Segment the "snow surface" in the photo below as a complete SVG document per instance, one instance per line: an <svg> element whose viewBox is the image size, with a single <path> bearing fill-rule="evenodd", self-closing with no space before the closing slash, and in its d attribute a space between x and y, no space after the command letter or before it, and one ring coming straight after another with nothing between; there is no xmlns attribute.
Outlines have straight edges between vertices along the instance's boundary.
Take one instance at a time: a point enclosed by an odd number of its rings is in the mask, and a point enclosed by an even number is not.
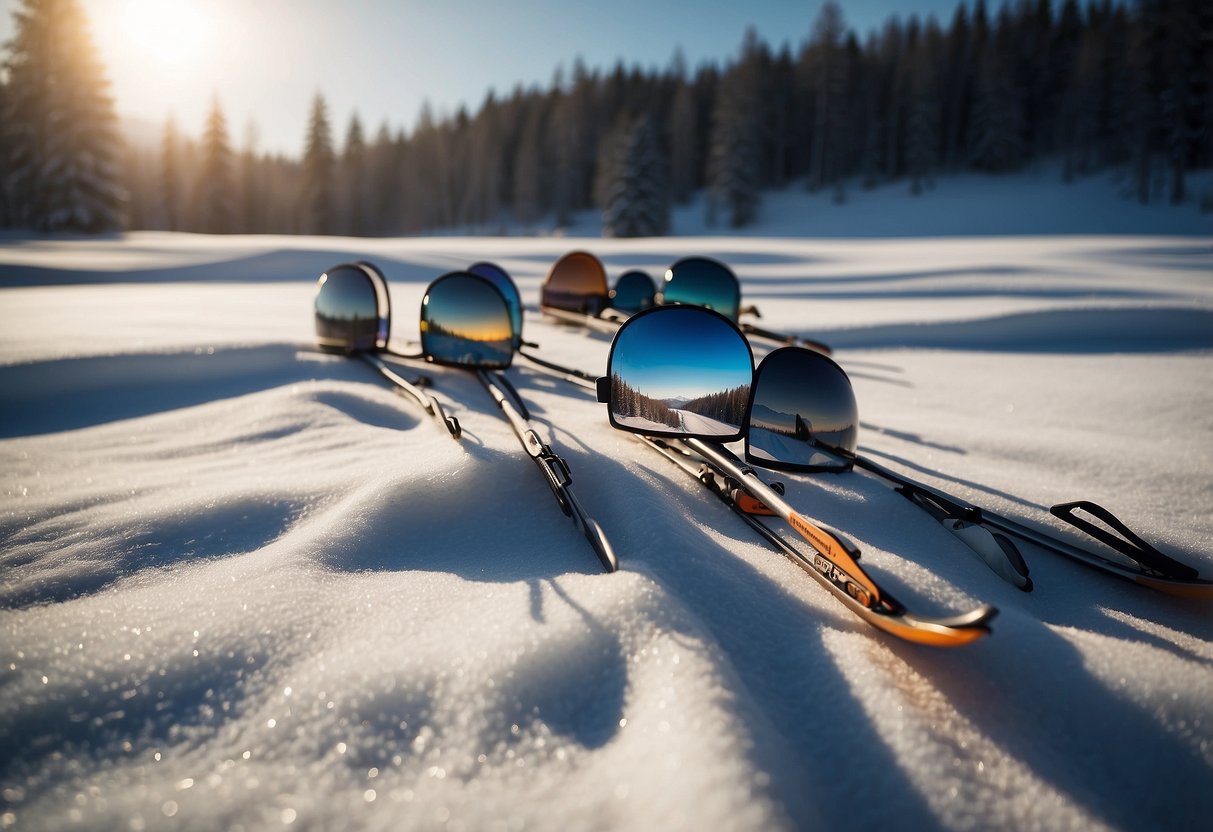
<svg viewBox="0 0 1213 832"><path fill-rule="evenodd" d="M1037 589L1026 595L1005 584L929 517L867 475L779 475L791 504L855 540L872 575L908 606L927 613L958 612L985 601L1002 609L990 638L952 652L901 644L861 623L684 474L609 423L592 396L521 365L509 370L546 438L569 461L578 498L611 538L623 569L606 576L475 379L458 369L427 367L435 393L466 431L459 444L365 364L311 348L313 282L325 267L360 256L380 264L391 284L397 340L414 339L422 289L441 272L489 258L517 277L539 355L599 373L604 369L610 338L541 320L533 311L547 266L578 246L602 255L612 276L634 266L657 272L681 255L708 254L733 265L765 325L833 343L857 390L863 450L877 460L1027 522L1051 525L1045 506L1081 496L1105 504L1157 545L1213 574L1213 244L1209 236L1039 236L949 239L320 239L137 234L114 239L5 238L0 262L0 826L28 829L399 828L500 829L632 828L1200 829L1213 811L1213 621L1209 605L1165 597L1024 546Z"/></svg>
<svg viewBox="0 0 1213 832"><path fill-rule="evenodd" d="M840 458L823 452L807 442L777 432L751 425L748 431L748 445L749 453L758 460L779 461L804 465L841 465Z"/></svg>

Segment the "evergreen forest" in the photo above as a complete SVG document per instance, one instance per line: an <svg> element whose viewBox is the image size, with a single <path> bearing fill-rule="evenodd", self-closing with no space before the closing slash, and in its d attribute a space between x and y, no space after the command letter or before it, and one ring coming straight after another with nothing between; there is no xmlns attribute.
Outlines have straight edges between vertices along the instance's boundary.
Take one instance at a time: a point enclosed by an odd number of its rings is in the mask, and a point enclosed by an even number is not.
<svg viewBox="0 0 1213 832"><path fill-rule="evenodd" d="M477 108L437 118L427 105L407 130L395 124L364 125L356 113L337 126L321 93L313 99L301 159L257 151L255 124L236 145L217 90L201 135L190 135L169 118L152 145L126 140L119 129L118 110L77 0L20 0L13 37L0 56L0 227L83 232L154 229L223 233L407 235L448 228L488 234L549 219L560 225L582 210L598 210L608 236L650 236L668 231L670 208L703 191L709 222L725 230L752 223L765 190L795 185L847 201L849 190L900 181L913 193L929 192L937 175L962 171L1012 173L1042 158L1058 159L1063 180L1122 170L1139 202L1181 202L1213 195L1190 193L1190 172L1213 166L1213 4L1205 0L1010 0L1000 5L961 1L948 21L913 15L893 18L863 35L850 29L839 4L825 3L798 43L773 47L748 30L734 55L692 69L677 50L665 69L558 67L549 86L488 95Z"/></svg>

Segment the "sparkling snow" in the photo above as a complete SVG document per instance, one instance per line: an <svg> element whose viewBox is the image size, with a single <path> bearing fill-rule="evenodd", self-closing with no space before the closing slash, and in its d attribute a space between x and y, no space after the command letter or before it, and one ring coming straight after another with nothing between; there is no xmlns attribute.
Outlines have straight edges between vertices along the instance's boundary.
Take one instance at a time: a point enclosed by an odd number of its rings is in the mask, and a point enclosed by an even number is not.
<svg viewBox="0 0 1213 832"><path fill-rule="evenodd" d="M710 254L733 265L764 326L830 342L857 389L863 450L878 461L1032 524L1050 524L1048 504L1085 497L1111 508L1151 542L1213 574L1213 235L813 239L711 236L637 241L543 238L363 240L135 234L122 239L3 238L0 254L0 828L745 829L774 828L1201 828L1213 811L1213 608L1132 586L1024 545L1036 590L1027 595L1004 583L925 514L867 475L766 476L785 482L792 506L848 533L874 577L910 607L937 614L988 602L1002 609L990 638L952 652L901 644L864 625L676 468L609 423L593 396L520 365L509 371L549 443L570 462L578 498L611 538L623 568L609 577L558 507L489 397L468 373L428 366L435 393L466 431L460 444L365 364L312 349L311 293L323 268L358 256L376 261L390 280L398 344L414 338L423 286L444 271L490 258L517 277L540 356L600 373L610 338L544 321L533 312L545 270L558 255L581 246L602 255L613 277L628 267L660 272L679 255Z"/></svg>

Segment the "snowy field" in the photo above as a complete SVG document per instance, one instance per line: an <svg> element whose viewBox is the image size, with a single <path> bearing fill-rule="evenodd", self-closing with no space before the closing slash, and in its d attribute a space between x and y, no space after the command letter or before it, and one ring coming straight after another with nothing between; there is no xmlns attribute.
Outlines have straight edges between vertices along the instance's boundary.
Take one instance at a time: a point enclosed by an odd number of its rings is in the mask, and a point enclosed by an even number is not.
<svg viewBox="0 0 1213 832"><path fill-rule="evenodd" d="M606 576L473 376L432 366L433 390L466 431L459 444L365 364L311 347L314 281L326 267L361 256L380 264L390 281L398 345L414 339L423 287L443 272L489 258L513 273L529 308L525 333L549 359L602 373L610 338L541 320L534 310L545 269L563 252L582 246L602 256L612 276L634 266L658 273L680 255L705 254L732 264L764 325L832 343L857 390L861 449L876 460L1026 522L1045 524L1050 503L1087 497L1112 509L1149 540L1213 577L1213 239L1195 213L1145 234L862 238L692 237L637 241L543 238L225 238L145 233L118 239L4 238L0 257L0 827L26 829L681 829L1198 829L1213 812L1213 609L1119 581L1024 545L1036 589L1027 595L1002 582L960 543L881 482L861 474L780 476L792 505L854 539L872 576L915 611L947 614L987 601L1001 609L990 638L950 652L900 643L863 624L680 471L608 423L604 404L520 364L508 371L552 446L569 461L579 501L603 526L621 560L621 572Z"/></svg>

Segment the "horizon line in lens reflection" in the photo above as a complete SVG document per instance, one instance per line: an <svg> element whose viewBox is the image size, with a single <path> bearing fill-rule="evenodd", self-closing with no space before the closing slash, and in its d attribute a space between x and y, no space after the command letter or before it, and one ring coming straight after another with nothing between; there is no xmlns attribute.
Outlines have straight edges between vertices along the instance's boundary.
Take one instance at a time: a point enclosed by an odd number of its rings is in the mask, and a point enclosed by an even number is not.
<svg viewBox="0 0 1213 832"><path fill-rule="evenodd" d="M622 367L613 367L630 385L646 390L651 397L661 399L685 397L690 398L727 391L752 382L753 370L749 349L741 335L728 322L694 307L669 307L639 320L629 328L621 331L614 353L617 361L622 355L626 360Z"/></svg>

